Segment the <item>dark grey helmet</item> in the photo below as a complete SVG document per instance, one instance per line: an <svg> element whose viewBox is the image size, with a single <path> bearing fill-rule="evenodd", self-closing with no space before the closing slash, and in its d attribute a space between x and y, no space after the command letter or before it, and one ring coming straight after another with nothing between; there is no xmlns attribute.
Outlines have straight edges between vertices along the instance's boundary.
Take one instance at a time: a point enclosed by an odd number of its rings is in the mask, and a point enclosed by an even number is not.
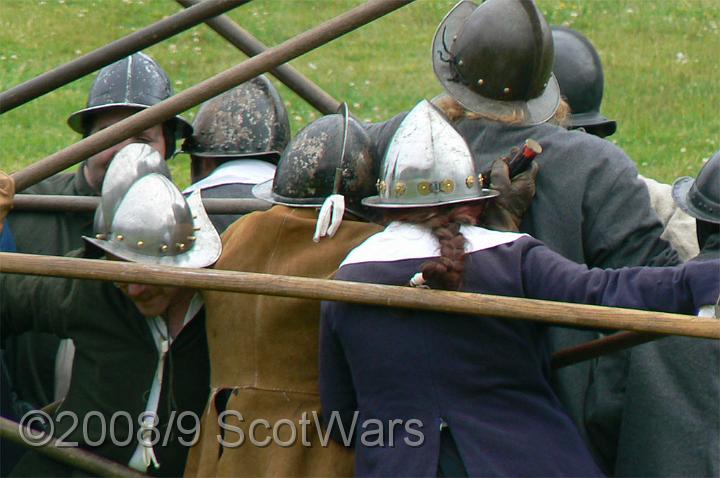
<svg viewBox="0 0 720 478"><path fill-rule="evenodd" d="M276 163L289 141L291 134L287 111L279 93L269 80L263 76L259 76L232 89L204 103L193 122L194 134L185 141L181 151L195 156L220 158L243 157L263 158Z"/></svg>
<svg viewBox="0 0 720 478"><path fill-rule="evenodd" d="M611 135L616 131L616 122L600 114L600 106L603 98L604 76L600 57L592 44L586 37L576 30L560 26L552 26L555 56L553 71L559 84L561 93L570 106L572 114L567 125L571 128L585 128L588 132L603 137Z"/></svg>
<svg viewBox="0 0 720 478"><path fill-rule="evenodd" d="M683 211L699 220L716 224L720 224L720 151L718 151L702 168L695 179L688 177L678 178L673 184L672 194L675 202Z"/></svg>
<svg viewBox="0 0 720 478"><path fill-rule="evenodd" d="M347 108L343 106L340 113L323 116L308 125L296 135L282 154L273 180L258 185L253 188L253 194L257 197L273 203L301 207L321 207L328 196L336 193L345 196L348 208L356 213L362 209L360 202L365 197L373 194L377 175L378 162L374 160L372 141L361 124L349 116Z"/></svg>
<svg viewBox="0 0 720 478"><path fill-rule="evenodd" d="M76 132L87 135L88 121L93 113L112 108L125 107L144 109L159 103L173 95L173 88L167 75L161 67L150 57L142 53L134 54L101 69L94 81L89 94L86 108L73 113L68 119L68 124ZM184 138L192 134L192 126L181 117L177 116L167 122L171 128L174 139Z"/></svg>
<svg viewBox="0 0 720 478"><path fill-rule="evenodd" d="M479 6L468 0L463 0L454 7L443 20L436 31L432 47L433 69L438 79L448 93L469 111L501 117L506 116L520 116L522 124L539 124L551 118L560 104L559 88L552 72L553 56L553 43L551 31L544 17L531 0L488 0Z"/></svg>

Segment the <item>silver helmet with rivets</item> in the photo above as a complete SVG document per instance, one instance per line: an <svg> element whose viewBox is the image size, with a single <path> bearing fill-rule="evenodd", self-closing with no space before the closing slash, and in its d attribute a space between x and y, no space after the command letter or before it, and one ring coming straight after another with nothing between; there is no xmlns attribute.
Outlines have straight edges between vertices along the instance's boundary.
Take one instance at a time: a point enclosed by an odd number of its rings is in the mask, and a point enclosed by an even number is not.
<svg viewBox="0 0 720 478"><path fill-rule="evenodd" d="M426 207L465 202L497 196L497 191L482 188L482 176L476 172L472 154L464 139L445 118L441 112L428 101L423 100L405 117L392 138L380 168L380 177L377 183L378 195L366 198L361 202L366 206L382 208L403 208Z"/></svg>
<svg viewBox="0 0 720 478"><path fill-rule="evenodd" d="M110 227L105 239L84 237L84 239L114 256L127 261L151 264L196 268L206 267L212 264L219 258L221 251L221 240L206 213L199 192L194 193L186 199L169 179L161 174L150 173L137 180L127 191L119 203L110 222Z"/></svg>

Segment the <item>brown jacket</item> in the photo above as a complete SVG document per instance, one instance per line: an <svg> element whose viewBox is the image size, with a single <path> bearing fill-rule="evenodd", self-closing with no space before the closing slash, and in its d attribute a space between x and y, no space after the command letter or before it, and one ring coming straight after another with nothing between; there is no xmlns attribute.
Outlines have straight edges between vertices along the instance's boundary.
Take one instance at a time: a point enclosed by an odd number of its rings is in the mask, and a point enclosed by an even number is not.
<svg viewBox="0 0 720 478"><path fill-rule="evenodd" d="M326 448L321 445L313 413L320 417L320 403L318 389L318 340L321 302L314 300L231 293L207 292L204 296L207 313L207 331L211 363L211 396L202 420L202 433L199 443L191 450L185 476L351 476L353 472L353 457L351 452L331 441ZM245 216L232 225L223 236L223 253L215 268L219 269L267 273L317 278L330 278L351 249L382 228L374 224L345 220L333 239L324 238L318 244L312 241L317 215L316 209L276 206L268 211ZM283 447L271 442L265 448L250 443L251 425L257 419L267 420L270 430L262 423L254 428L254 437L259 442L272 436L272 426L286 422L277 428L279 440L291 439L291 427L286 421L293 421L297 436L294 445ZM217 418L224 407L228 414L223 422L235 428L224 427L224 441L237 443L242 433L244 440L241 445L220 447L218 436L222 431ZM305 427L305 442L312 445L302 445L303 428L300 422L304 415L309 422Z"/></svg>

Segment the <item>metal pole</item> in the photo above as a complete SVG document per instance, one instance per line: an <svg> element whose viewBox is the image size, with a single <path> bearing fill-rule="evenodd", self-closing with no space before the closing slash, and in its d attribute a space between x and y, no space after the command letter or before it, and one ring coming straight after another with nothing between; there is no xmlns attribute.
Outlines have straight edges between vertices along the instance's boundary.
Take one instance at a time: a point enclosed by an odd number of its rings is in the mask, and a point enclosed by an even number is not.
<svg viewBox="0 0 720 478"><path fill-rule="evenodd" d="M257 273L147 265L148 264L12 253L0 253L0 272L171 286L199 289L346 302L496 317L552 323L566 326L616 329L720 339L720 320L695 316L650 312L633 309L627 309L450 291L435 290Z"/></svg>
<svg viewBox="0 0 720 478"><path fill-rule="evenodd" d="M112 477L141 478L149 476L125 466L94 454L86 450L67 446L57 440L38 431L29 429L13 421L0 416L0 437L7 439L28 447L53 459L89 473L93 476ZM23 437L31 436L37 438L33 443L48 443L44 445L30 445Z"/></svg>
<svg viewBox="0 0 720 478"><path fill-rule="evenodd" d="M179 12L111 43L14 87L0 94L0 114L4 113L127 56L171 37L206 20L249 2L251 0L206 0L193 7Z"/></svg>
<svg viewBox="0 0 720 478"><path fill-rule="evenodd" d="M280 64L284 63L410 3L415 0L371 0L366 3L350 10L333 19L288 40L281 44L243 62L153 106L143 110L121 121L35 163L12 175L15 181L17 190L21 191L30 186L144 130L153 125L159 124L192 107L257 76Z"/></svg>
<svg viewBox="0 0 720 478"><path fill-rule="evenodd" d="M620 332L576 346L555 352L552 357L552 368L555 369L561 368L604 355L616 352L662 338L665 336L655 334L631 332Z"/></svg>
<svg viewBox="0 0 720 478"><path fill-rule="evenodd" d="M14 197L12 209L16 211L37 212L58 212L85 213L94 212L100 203L100 197L96 196L43 195L19 194ZM207 214L243 214L255 211L260 211L268 209L273 205L260 199L248 198L204 198L203 203Z"/></svg>
<svg viewBox="0 0 720 478"><path fill-rule="evenodd" d="M340 106L340 102L331 96L312 81L290 65L284 64L268 71L322 114L331 114L336 112ZM268 47L261 42L249 32L238 25L226 16L222 15L205 21L208 26L249 57L255 56L264 52ZM198 0L176 0L181 6L188 7L202 3Z"/></svg>

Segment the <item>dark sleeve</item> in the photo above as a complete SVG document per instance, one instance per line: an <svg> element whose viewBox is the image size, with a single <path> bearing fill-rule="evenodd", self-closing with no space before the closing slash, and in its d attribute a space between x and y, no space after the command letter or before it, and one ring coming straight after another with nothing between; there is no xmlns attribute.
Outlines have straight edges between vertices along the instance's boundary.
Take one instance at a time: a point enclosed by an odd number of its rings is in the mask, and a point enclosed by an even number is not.
<svg viewBox="0 0 720 478"><path fill-rule="evenodd" d="M348 433L352 428L352 424L357 408L357 400L350 369L341 345L333 326L335 319L347 305L342 303L334 302L323 302L321 308L320 359L320 391L322 407L322 415L324 426L329 428L330 436L339 443L347 443L351 436L342 437L342 432ZM342 427L338 424L338 420L342 423Z"/></svg>
<svg viewBox="0 0 720 478"><path fill-rule="evenodd" d="M694 314L700 306L715 303L720 292L720 260L704 262L693 262L673 267L634 267L615 270L591 269L568 260L538 242L525 251L522 268L523 280L526 296L539 299L679 313Z"/></svg>
<svg viewBox="0 0 720 478"><path fill-rule="evenodd" d="M661 238L663 226L651 206L649 193L646 186L638 176L634 163L618 148L607 141L600 140L598 151L604 157L591 172L583 197L583 219L584 255L590 267L615 268L630 266L651 265L655 266L676 265L681 261L669 243Z"/></svg>
<svg viewBox="0 0 720 478"><path fill-rule="evenodd" d="M2 273L0 277L0 327L4 336L17 335L32 330L38 332L50 333L64 338L68 337L70 321L78 315L70 312L76 307L83 303L80 298L82 281L58 277L48 277ZM79 257L83 254L83 250L75 250L66 255L72 257Z"/></svg>

